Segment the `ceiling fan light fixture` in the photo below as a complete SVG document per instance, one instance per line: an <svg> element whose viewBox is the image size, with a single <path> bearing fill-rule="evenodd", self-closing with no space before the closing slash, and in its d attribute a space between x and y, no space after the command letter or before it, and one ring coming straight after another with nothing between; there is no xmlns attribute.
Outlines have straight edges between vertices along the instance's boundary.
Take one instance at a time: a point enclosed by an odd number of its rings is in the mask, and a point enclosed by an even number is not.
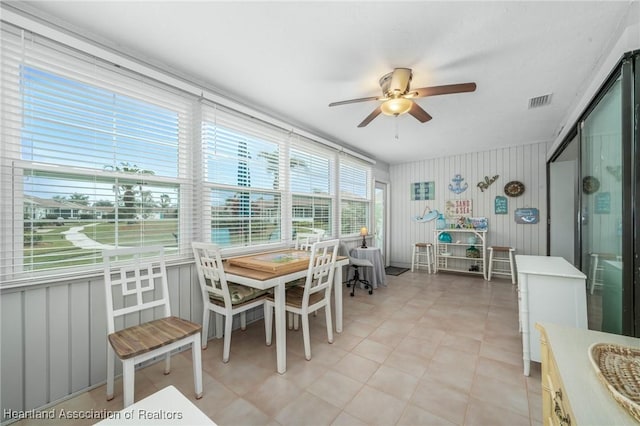
<svg viewBox="0 0 640 426"><path fill-rule="evenodd" d="M383 114L390 116L400 115L407 112L411 109L413 101L403 98L393 98L383 103L380 107Z"/></svg>

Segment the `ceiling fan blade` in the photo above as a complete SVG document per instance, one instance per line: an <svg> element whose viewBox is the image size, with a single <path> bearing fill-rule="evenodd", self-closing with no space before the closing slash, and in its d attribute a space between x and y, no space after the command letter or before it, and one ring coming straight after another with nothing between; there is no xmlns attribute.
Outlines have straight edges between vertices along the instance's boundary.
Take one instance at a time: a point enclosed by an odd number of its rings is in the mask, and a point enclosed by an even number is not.
<svg viewBox="0 0 640 426"><path fill-rule="evenodd" d="M432 116L431 116L422 108L416 103L414 101L411 109L407 112L415 118L422 123L423 123L432 119Z"/></svg>
<svg viewBox="0 0 640 426"><path fill-rule="evenodd" d="M357 127L364 127L366 126L374 119L379 115L380 115L382 111L380 106L378 106L375 110L364 119Z"/></svg>
<svg viewBox="0 0 640 426"><path fill-rule="evenodd" d="M370 97L354 99L335 102L330 103L329 106L330 107L348 104L362 102L377 100L382 100L386 98L382 97L374 96L375 97Z"/></svg>
<svg viewBox="0 0 640 426"><path fill-rule="evenodd" d="M391 93L396 92L399 94L405 93L409 89L409 84L412 78L412 70L407 68L395 68L392 74L391 81L388 90Z"/></svg>
<svg viewBox="0 0 640 426"><path fill-rule="evenodd" d="M414 98L432 96L447 94L461 93L466 92L472 92L476 90L476 84L472 82L466 83L437 86L427 87L412 90L406 97Z"/></svg>

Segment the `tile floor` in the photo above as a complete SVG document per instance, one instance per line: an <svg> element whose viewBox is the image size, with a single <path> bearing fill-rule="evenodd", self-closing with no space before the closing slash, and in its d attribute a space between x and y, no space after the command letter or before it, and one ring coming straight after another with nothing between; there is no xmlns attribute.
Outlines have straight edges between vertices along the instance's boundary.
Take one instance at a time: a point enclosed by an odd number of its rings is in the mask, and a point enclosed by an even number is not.
<svg viewBox="0 0 640 426"><path fill-rule="evenodd" d="M203 355L204 398L195 401L189 352L174 356L171 375L163 376L162 362L139 370L136 375L136 401L170 384L178 388L219 425L542 425L541 404L540 365L533 362L531 378L522 375L521 341L518 326L516 289L506 278L487 282L477 277L441 273L433 276L421 271L388 277L388 286L375 290L373 296L359 290L353 299L344 291L344 332L335 335L334 344L327 344L323 312L311 319L312 361L304 360L301 331L289 331L287 337L287 372L283 376L275 373L275 347L264 346L264 325L262 320L249 325L247 331L234 330L229 364L222 363L222 340L212 340ZM68 410L118 410L122 408L122 387L118 379L114 401L106 402L104 385L57 405ZM32 420L17 423L23 425L37 423ZM92 423L80 420L76 424Z"/></svg>

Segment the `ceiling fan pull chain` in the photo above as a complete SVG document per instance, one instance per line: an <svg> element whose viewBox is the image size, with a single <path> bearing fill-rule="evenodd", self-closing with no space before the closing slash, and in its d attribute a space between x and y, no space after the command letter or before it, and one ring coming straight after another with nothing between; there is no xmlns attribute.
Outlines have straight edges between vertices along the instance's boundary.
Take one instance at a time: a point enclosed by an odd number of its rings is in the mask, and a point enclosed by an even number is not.
<svg viewBox="0 0 640 426"><path fill-rule="evenodd" d="M395 139L399 139L399 130L398 119L398 115L396 115L395 118Z"/></svg>

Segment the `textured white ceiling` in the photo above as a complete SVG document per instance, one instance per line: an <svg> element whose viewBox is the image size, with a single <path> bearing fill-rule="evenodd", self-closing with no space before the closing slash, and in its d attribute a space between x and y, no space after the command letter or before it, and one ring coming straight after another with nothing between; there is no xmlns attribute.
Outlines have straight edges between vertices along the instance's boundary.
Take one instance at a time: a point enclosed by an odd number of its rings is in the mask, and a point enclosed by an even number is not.
<svg viewBox="0 0 640 426"><path fill-rule="evenodd" d="M584 91L597 66L619 35L630 9L631 1L549 2L440 2L424 1L402 2L319 2L119 1L105 2L54 1L28 3L29 8L96 39L103 40L153 63L160 63L203 82L223 94L325 138L341 143L390 164L542 141L552 141L564 125L568 111ZM407 115L396 118L381 115L365 128L356 127L377 105L377 101L328 108L330 102L381 94L377 79L397 66L413 68L412 88L476 81L477 92L424 98L417 101L434 119L424 124ZM553 93L550 106L528 110L528 98Z"/></svg>

